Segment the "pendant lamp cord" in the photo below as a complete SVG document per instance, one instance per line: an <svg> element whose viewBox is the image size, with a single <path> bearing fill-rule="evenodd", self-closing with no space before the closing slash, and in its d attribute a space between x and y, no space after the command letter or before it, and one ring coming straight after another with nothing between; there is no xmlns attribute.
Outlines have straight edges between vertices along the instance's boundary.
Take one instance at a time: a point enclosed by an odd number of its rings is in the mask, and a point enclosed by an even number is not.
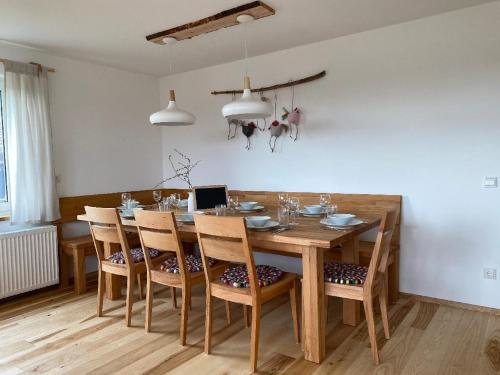
<svg viewBox="0 0 500 375"><path fill-rule="evenodd" d="M248 76L248 56L247 37L247 23L244 23L244 45L245 67L245 76Z"/></svg>
<svg viewBox="0 0 500 375"><path fill-rule="evenodd" d="M169 71L171 75L173 69L172 56L172 43L169 43L168 46L168 51L169 67Z"/></svg>

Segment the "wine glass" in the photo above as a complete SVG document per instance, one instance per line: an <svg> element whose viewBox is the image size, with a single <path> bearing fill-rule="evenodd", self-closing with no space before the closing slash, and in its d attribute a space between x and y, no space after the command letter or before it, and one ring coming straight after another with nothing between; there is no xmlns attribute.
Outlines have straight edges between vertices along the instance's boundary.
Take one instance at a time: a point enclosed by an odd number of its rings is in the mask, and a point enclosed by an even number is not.
<svg viewBox="0 0 500 375"><path fill-rule="evenodd" d="M127 207L131 199L131 194L126 192L121 194L122 206Z"/></svg>
<svg viewBox="0 0 500 375"><path fill-rule="evenodd" d="M287 206L289 198L287 193L279 193L278 196L279 205L285 207L283 206Z"/></svg>
<svg viewBox="0 0 500 375"><path fill-rule="evenodd" d="M231 211L236 211L236 210L238 206L239 201L238 196L229 196L228 199L229 209L230 207Z"/></svg>
<svg viewBox="0 0 500 375"><path fill-rule="evenodd" d="M153 193L153 198L157 205L159 206L159 203L162 199L162 192L159 190L154 190Z"/></svg>
<svg viewBox="0 0 500 375"><path fill-rule="evenodd" d="M331 198L330 194L320 194L320 204L323 208L324 210L331 202Z"/></svg>
<svg viewBox="0 0 500 375"><path fill-rule="evenodd" d="M179 193L174 193L170 195L171 204L176 208L178 208L180 204L181 198Z"/></svg>
<svg viewBox="0 0 500 375"><path fill-rule="evenodd" d="M300 207L300 203L299 199L295 197L292 197L288 199L288 206L292 219L292 223L291 221L290 225L298 225L298 223L296 220Z"/></svg>

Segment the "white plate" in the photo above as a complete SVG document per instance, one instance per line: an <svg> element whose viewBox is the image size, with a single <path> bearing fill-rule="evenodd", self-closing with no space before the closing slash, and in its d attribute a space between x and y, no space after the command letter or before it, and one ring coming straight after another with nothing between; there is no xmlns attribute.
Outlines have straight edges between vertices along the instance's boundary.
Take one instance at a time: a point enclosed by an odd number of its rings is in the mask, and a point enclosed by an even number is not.
<svg viewBox="0 0 500 375"><path fill-rule="evenodd" d="M316 213L311 213L308 211L304 209L302 209L298 211L302 216L309 217L319 217L325 214L325 210L323 209L320 213L314 214Z"/></svg>
<svg viewBox="0 0 500 375"><path fill-rule="evenodd" d="M251 230L260 231L266 231L271 230L279 226L279 222L277 221L270 220L265 226L259 227L253 226L247 223L247 228Z"/></svg>
<svg viewBox="0 0 500 375"><path fill-rule="evenodd" d="M361 224L366 223L362 220L357 218L353 218L349 223L350 224L344 225L332 224L325 218L320 221L320 223L330 228L335 229L342 229L340 230L350 229Z"/></svg>
<svg viewBox="0 0 500 375"><path fill-rule="evenodd" d="M236 209L240 212L246 213L244 212L252 212L259 211L264 209L264 206L262 206L258 205L251 209L244 209L240 207L239 207Z"/></svg>

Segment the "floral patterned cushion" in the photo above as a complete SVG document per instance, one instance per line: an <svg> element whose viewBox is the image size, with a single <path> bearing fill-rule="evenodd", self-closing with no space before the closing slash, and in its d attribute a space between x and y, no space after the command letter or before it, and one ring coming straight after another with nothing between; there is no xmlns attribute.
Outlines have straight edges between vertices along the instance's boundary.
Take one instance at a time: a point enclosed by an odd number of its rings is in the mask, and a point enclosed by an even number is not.
<svg viewBox="0 0 500 375"><path fill-rule="evenodd" d="M143 249L141 248L134 248L130 250L130 252L134 263L144 262L144 256ZM109 257L105 259L114 263L121 264L125 264L125 258L122 251L118 251ZM151 258L155 258L159 256L160 252L157 250L153 249L149 249L149 254Z"/></svg>
<svg viewBox="0 0 500 375"><path fill-rule="evenodd" d="M185 257L185 260L188 272L192 273L199 272L203 271L203 263L201 258L190 254ZM171 258L169 258L161 263L160 268L161 270L166 272L171 273L179 274L180 272L178 261L176 256ZM215 264L215 260L211 258L208 258L208 262L210 267Z"/></svg>
<svg viewBox="0 0 500 375"><path fill-rule="evenodd" d="M324 264L324 277L326 282L341 284L358 285L364 284L367 274L368 269L367 267L355 264L346 264L333 262L329 262Z"/></svg>
<svg viewBox="0 0 500 375"><path fill-rule="evenodd" d="M248 273L246 265L239 266L227 269L221 276L220 279L223 283L227 284L236 288L247 288L250 286L249 282ZM259 286L262 287L268 286L278 281L282 277L283 271L275 267L266 265L257 265L256 268Z"/></svg>

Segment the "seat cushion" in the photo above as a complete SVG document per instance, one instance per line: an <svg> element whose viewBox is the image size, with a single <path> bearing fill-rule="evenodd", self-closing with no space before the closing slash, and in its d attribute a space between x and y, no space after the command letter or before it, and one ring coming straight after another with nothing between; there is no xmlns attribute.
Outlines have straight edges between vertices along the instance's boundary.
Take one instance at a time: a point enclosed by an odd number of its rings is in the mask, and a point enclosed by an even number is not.
<svg viewBox="0 0 500 375"><path fill-rule="evenodd" d="M224 283L233 287L238 288L249 288L250 284L249 283L248 273L246 265L240 265L242 266L233 267L228 269L221 275L220 280ZM272 266L264 265L257 265L256 268L259 286L262 287L268 286L280 280L284 272L278 268Z"/></svg>
<svg viewBox="0 0 500 375"><path fill-rule="evenodd" d="M185 260L188 272L191 273L199 272L203 271L203 263L201 258L190 254L185 257ZM179 274L180 272L178 261L176 256L167 259L161 263L160 268L163 271L170 273ZM208 262L210 267L215 264L215 260L211 258L208 258Z"/></svg>
<svg viewBox="0 0 500 375"><path fill-rule="evenodd" d="M130 251L133 262L136 263L143 262L144 260L144 256L143 249L141 248L134 248L130 250ZM122 251L118 251L109 257L105 259L114 263L121 264L125 264L125 258ZM157 250L153 249L149 249L149 252L150 258L155 258L159 256L160 256L160 252Z"/></svg>
<svg viewBox="0 0 500 375"><path fill-rule="evenodd" d="M368 269L367 267L355 264L348 264L333 262L329 262L324 264L324 278L326 282L341 284L358 285L364 284L367 275Z"/></svg>

